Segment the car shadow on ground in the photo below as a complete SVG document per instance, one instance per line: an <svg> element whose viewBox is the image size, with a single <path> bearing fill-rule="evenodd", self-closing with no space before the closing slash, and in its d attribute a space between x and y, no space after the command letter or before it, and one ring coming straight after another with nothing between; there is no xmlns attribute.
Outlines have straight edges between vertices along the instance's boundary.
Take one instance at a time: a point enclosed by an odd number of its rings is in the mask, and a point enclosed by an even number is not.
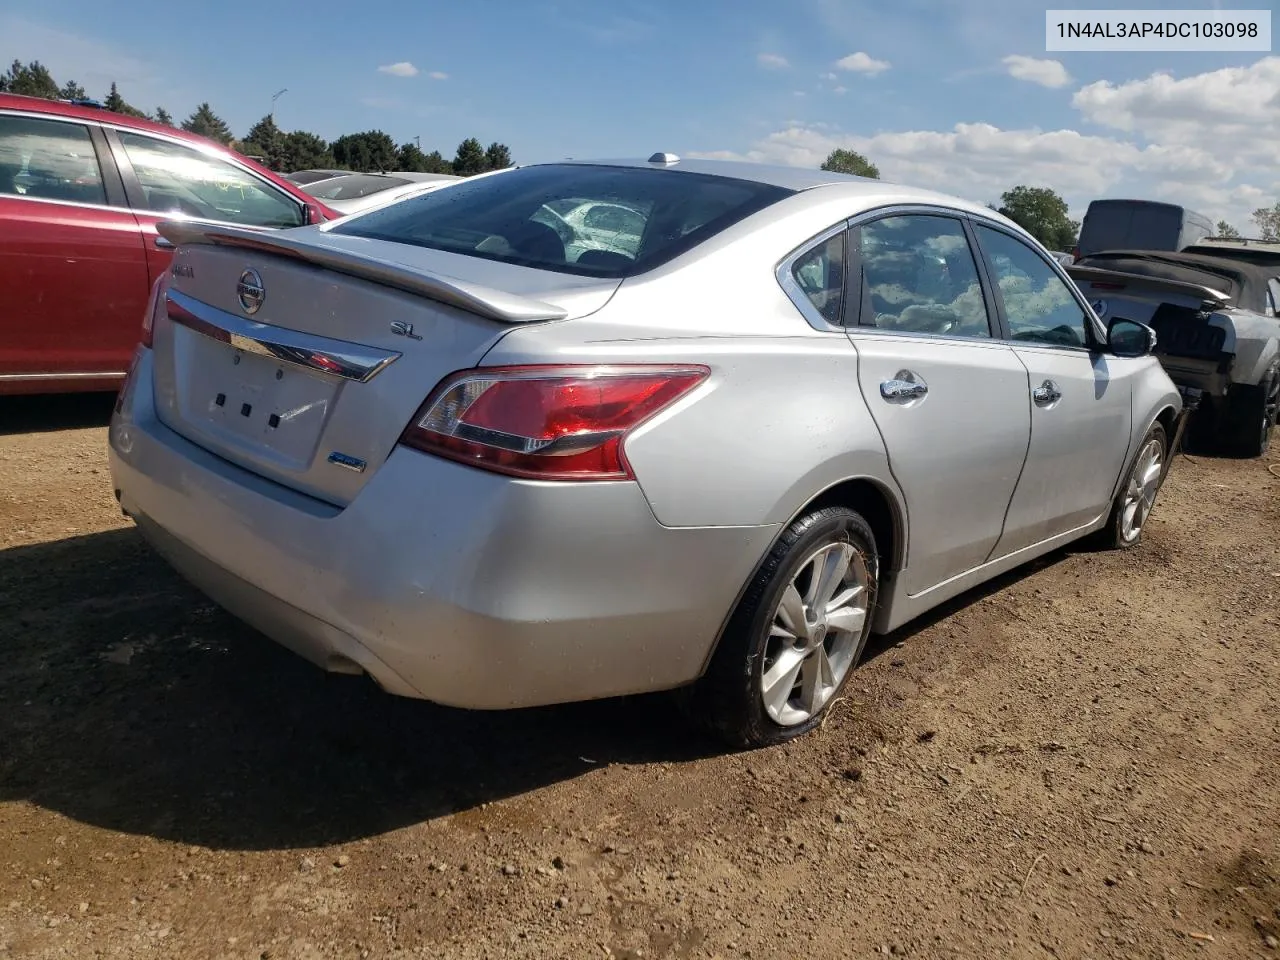
<svg viewBox="0 0 1280 960"><path fill-rule="evenodd" d="M683 762L721 749L683 724L665 695L514 712L467 712L389 696L361 678L328 676L212 606L153 555L134 528L126 528L0 552L0 787L0 801L26 801L108 829L224 849L271 849L321 845L370 836L579 776L601 763Z"/></svg>
<svg viewBox="0 0 1280 960"><path fill-rule="evenodd" d="M91 393L0 397L0 436L28 433L38 433L106 426L109 422L115 402L116 393Z"/></svg>
<svg viewBox="0 0 1280 960"><path fill-rule="evenodd" d="M147 546L133 527L126 528L0 552L0 788L0 801L26 801L103 828L220 849L281 849L318 846L367 837L580 776L600 763L686 762L715 754L724 748L690 729L666 694L512 712L467 712L389 696L364 679L326 675L225 614L180 580ZM956 599L887 637L873 639L867 656L872 659L923 628L1061 556L1056 554Z"/></svg>

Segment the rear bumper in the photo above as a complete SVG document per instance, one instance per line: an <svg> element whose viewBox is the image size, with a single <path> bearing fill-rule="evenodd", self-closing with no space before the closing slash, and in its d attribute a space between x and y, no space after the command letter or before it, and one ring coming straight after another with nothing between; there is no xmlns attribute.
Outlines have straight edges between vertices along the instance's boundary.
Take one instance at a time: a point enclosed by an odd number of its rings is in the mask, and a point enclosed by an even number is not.
<svg viewBox="0 0 1280 960"><path fill-rule="evenodd" d="M158 421L152 401L150 351L143 351L110 429L110 467L122 506L147 538L184 576L236 616L318 665L340 672L365 671L388 691L461 707L495 710L675 688L698 677L737 595L777 532L777 526L668 528L658 524L636 483L561 484L510 480L406 449L397 449L348 506L341 510L268 481L207 453Z"/></svg>
<svg viewBox="0 0 1280 960"><path fill-rule="evenodd" d="M1180 388L1192 388L1210 396L1221 396L1226 393L1230 379L1230 357L1225 360L1219 357L1207 359L1173 356L1157 353L1157 358L1172 381Z"/></svg>

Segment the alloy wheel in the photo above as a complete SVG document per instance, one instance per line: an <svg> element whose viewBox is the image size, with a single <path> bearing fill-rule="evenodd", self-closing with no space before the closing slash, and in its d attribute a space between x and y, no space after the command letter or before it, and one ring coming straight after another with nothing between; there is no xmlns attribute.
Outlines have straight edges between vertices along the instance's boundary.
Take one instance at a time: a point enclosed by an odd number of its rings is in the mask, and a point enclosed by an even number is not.
<svg viewBox="0 0 1280 960"><path fill-rule="evenodd" d="M783 592L771 618L760 682L761 700L770 719L782 726L796 726L818 715L839 688L858 654L866 622L871 593L869 568L864 556L847 541L827 543L811 553L801 564Z"/></svg>
<svg viewBox="0 0 1280 960"><path fill-rule="evenodd" d="M1160 484L1163 467L1163 445L1158 438L1152 437L1145 443L1136 460L1127 483L1121 514L1121 535L1125 543L1131 543L1138 538L1152 510Z"/></svg>

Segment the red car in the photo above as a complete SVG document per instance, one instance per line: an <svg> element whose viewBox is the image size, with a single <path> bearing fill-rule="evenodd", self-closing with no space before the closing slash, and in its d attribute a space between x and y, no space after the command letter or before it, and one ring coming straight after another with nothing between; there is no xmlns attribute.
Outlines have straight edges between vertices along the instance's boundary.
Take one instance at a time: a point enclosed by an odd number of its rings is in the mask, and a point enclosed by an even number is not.
<svg viewBox="0 0 1280 960"><path fill-rule="evenodd" d="M154 228L161 220L188 218L263 228L285 228L317 223L340 216L283 178L213 142L178 129L92 107L0 93L0 394L115 390L124 379L137 341L151 286L170 266L171 246Z"/></svg>

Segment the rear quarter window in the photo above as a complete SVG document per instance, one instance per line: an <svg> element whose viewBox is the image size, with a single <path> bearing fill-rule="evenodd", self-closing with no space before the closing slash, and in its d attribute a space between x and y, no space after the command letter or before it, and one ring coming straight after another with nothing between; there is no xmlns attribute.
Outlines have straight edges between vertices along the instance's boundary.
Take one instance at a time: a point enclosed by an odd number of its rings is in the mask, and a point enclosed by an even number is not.
<svg viewBox="0 0 1280 960"><path fill-rule="evenodd" d="M747 180L674 171L582 164L550 164L515 169L457 184L340 223L330 232L410 244L571 274L619 278L648 270L694 247L729 226L791 194L783 188Z"/></svg>

